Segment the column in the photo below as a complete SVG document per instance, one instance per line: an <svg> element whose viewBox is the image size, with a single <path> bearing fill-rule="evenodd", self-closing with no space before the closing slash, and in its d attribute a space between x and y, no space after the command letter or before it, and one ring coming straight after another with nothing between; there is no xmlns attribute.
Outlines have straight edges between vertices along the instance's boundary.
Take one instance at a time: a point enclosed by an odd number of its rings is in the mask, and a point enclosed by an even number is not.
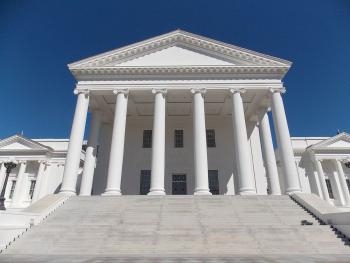
<svg viewBox="0 0 350 263"><path fill-rule="evenodd" d="M269 120L267 111L263 116L259 124L259 131L261 139L262 152L263 156L267 179L268 179L270 190L270 195L280 195L281 193L279 180L278 173L275 156L273 145Z"/></svg>
<svg viewBox="0 0 350 263"><path fill-rule="evenodd" d="M80 195L84 195L88 196L91 195L93 180L94 173L96 162L96 158L98 141L99 133L101 122L101 115L98 111L94 111L92 114L90 126L90 132L88 140L87 148L86 149L84 165L81 183L80 191Z"/></svg>
<svg viewBox="0 0 350 263"><path fill-rule="evenodd" d="M337 171L340 184L344 199L345 203L345 206L350 206L350 197L349 190L347 186L346 180L342 165L340 161L341 160L333 160L334 163Z"/></svg>
<svg viewBox="0 0 350 263"><path fill-rule="evenodd" d="M38 199L39 199L47 195L48 193L47 185L50 178L48 177L50 176L53 163L47 162L45 164L45 168L43 172L42 179L41 181L38 195ZM59 166L59 164L57 164L57 169ZM61 165L64 166L64 164Z"/></svg>
<svg viewBox="0 0 350 263"><path fill-rule="evenodd" d="M245 89L229 89L232 94L232 113L233 133L233 137L236 167L238 178L238 190L240 195L256 194L254 174L253 173L250 147L248 143L246 124L245 120L243 103L241 93L245 93Z"/></svg>
<svg viewBox="0 0 350 263"><path fill-rule="evenodd" d="M321 161L316 159L314 160L315 164L319 179L321 189L323 197L326 202L331 203L327 187L325 180L325 178L321 162Z"/></svg>
<svg viewBox="0 0 350 263"><path fill-rule="evenodd" d="M164 182L165 156L165 102L166 89L155 89L151 91L155 94L154 120L153 124L152 139L152 162L151 183L151 187L149 195L165 195Z"/></svg>
<svg viewBox="0 0 350 263"><path fill-rule="evenodd" d="M45 169L46 161L39 160L39 166L37 174L35 187L33 195L32 202L34 202L39 199L39 195L43 178L44 171Z"/></svg>
<svg viewBox="0 0 350 263"><path fill-rule="evenodd" d="M108 171L107 184L106 189L104 195L121 195L121 191L120 187L121 183L122 170L124 150L125 131L127 112L128 90L115 90L114 93L117 97L116 100L113 129L110 155Z"/></svg>
<svg viewBox="0 0 350 263"><path fill-rule="evenodd" d="M195 188L194 195L211 195L209 190L208 169L207 150L206 135L205 116L204 99L203 97L206 91L205 89L193 89L190 91L194 94L193 97L193 130L194 152L194 166L195 184Z"/></svg>
<svg viewBox="0 0 350 263"><path fill-rule="evenodd" d="M300 188L297 170L296 169L295 160L290 138L289 130L286 117L283 101L280 93L285 91L278 89L271 89L271 104L276 136L281 163L285 178L285 185L286 193L289 194L295 192L301 192Z"/></svg>
<svg viewBox="0 0 350 263"><path fill-rule="evenodd" d="M16 181L16 185L15 187L13 196L12 201L12 206L16 206L21 204L20 203L22 200L22 193L24 189L24 184L26 184L25 176L26 162L24 161L20 161L19 164L19 169Z"/></svg>
<svg viewBox="0 0 350 263"><path fill-rule="evenodd" d="M76 107L71 132L67 155L65 165L62 183L60 193L63 193L72 195L76 195L76 188L77 174L80 164L80 159L85 128L88 109L89 101L89 95L88 91L79 91L75 90L75 94L78 95Z"/></svg>
<svg viewBox="0 0 350 263"><path fill-rule="evenodd" d="M3 187L5 182L6 170L5 165L4 167L4 162L1 162L0 169L0 193Z"/></svg>

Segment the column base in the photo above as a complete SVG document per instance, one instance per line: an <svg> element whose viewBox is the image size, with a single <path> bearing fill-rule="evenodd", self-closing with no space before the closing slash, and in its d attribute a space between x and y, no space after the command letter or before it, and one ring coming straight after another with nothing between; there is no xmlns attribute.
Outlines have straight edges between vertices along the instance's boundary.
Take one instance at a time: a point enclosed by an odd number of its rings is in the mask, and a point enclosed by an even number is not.
<svg viewBox="0 0 350 263"><path fill-rule="evenodd" d="M165 190L163 189L150 189L150 192L146 195L166 195Z"/></svg>
<svg viewBox="0 0 350 263"><path fill-rule="evenodd" d="M242 189L240 190L239 191L239 195L255 195L257 194L255 190L249 189Z"/></svg>
<svg viewBox="0 0 350 263"><path fill-rule="evenodd" d="M208 190L210 189L196 189L194 193L194 195L212 195L212 193Z"/></svg>
<svg viewBox="0 0 350 263"><path fill-rule="evenodd" d="M62 190L58 193L67 195L71 196L75 196L76 194L77 193L73 190Z"/></svg>
<svg viewBox="0 0 350 263"><path fill-rule="evenodd" d="M122 195L120 190L106 190L105 192L100 195L102 196L120 196Z"/></svg>

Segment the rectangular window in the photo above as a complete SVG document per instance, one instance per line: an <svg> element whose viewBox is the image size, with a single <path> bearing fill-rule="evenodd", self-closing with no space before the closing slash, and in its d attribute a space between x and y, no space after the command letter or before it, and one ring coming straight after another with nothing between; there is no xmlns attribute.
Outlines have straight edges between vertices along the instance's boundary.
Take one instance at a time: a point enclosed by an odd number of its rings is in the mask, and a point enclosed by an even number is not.
<svg viewBox="0 0 350 263"><path fill-rule="evenodd" d="M33 195L36 183L36 180L31 180L30 182L29 195L29 199L32 199L33 197Z"/></svg>
<svg viewBox="0 0 350 263"><path fill-rule="evenodd" d="M333 191L332 190L331 183L329 179L325 179L327 188L328 190L329 195L330 199L334 199Z"/></svg>
<svg viewBox="0 0 350 263"><path fill-rule="evenodd" d="M152 146L152 130L144 130L143 133L143 148L151 148Z"/></svg>
<svg viewBox="0 0 350 263"><path fill-rule="evenodd" d="M186 178L186 174L173 174L172 177L172 194L175 195L186 195L187 193L187 187Z"/></svg>
<svg viewBox="0 0 350 263"><path fill-rule="evenodd" d="M150 189L151 179L151 170L141 170L140 179L140 195L147 195Z"/></svg>
<svg viewBox="0 0 350 263"><path fill-rule="evenodd" d="M213 129L207 129L206 131L207 147L216 147L215 136L215 130Z"/></svg>
<svg viewBox="0 0 350 263"><path fill-rule="evenodd" d="M218 174L218 170L210 170L208 171L209 187L210 191L212 194L213 195L219 195L219 185Z"/></svg>
<svg viewBox="0 0 350 263"><path fill-rule="evenodd" d="M348 188L349 193L350 191L350 180L348 179L346 179L347 186Z"/></svg>
<svg viewBox="0 0 350 263"><path fill-rule="evenodd" d="M174 144L175 148L183 148L183 130L175 130L174 135Z"/></svg>
<svg viewBox="0 0 350 263"><path fill-rule="evenodd" d="M13 180L12 183L9 195L9 199L12 199L16 185L16 180Z"/></svg>

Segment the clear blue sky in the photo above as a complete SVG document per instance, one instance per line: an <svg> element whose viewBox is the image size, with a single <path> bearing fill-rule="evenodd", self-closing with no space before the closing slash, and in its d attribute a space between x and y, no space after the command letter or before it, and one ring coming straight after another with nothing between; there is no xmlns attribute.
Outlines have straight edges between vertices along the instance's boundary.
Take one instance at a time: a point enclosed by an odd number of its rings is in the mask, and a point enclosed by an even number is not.
<svg viewBox="0 0 350 263"><path fill-rule="evenodd" d="M329 136L335 134L336 130L350 131L350 0L268 1L232 1L187 0L137 1L130 0L118 1L92 1L84 0L30 1L2 0L0 4L0 77L1 99L0 124L0 138L24 131L24 135L31 138L68 138L76 99L73 92L75 82L66 65L71 62L180 28L184 30L292 61L293 65L285 79L287 92L284 96L286 111L292 136Z"/></svg>

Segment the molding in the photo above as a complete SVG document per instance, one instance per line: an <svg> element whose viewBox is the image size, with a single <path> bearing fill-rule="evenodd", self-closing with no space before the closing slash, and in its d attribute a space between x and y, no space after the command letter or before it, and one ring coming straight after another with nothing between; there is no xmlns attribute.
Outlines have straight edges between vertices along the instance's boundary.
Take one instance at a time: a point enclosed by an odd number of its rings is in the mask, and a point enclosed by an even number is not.
<svg viewBox="0 0 350 263"><path fill-rule="evenodd" d="M225 59L229 61L237 61L237 60L256 65L269 65L290 67L292 63L288 61L260 53L208 38L180 30L176 30L169 33L165 34L130 45L107 52L91 57L69 64L68 66L71 71L78 68L97 67L113 64L117 64L150 54L163 49L173 46L178 46L191 49L198 52L214 55Z"/></svg>

